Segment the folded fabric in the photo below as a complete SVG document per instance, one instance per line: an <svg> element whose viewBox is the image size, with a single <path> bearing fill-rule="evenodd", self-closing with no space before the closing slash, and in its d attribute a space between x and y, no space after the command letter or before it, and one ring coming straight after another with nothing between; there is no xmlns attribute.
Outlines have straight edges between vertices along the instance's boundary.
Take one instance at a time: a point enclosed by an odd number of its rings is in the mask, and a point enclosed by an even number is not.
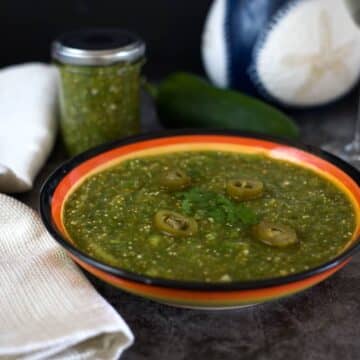
<svg viewBox="0 0 360 360"><path fill-rule="evenodd" d="M37 173L44 163L50 152L54 142L56 129L57 72L53 66L39 63L26 64L13 66L0 70L0 192L22 192L30 189Z"/></svg>
<svg viewBox="0 0 360 360"><path fill-rule="evenodd" d="M0 360L25 359L116 359L133 341L133 336L127 325L114 309L99 295L80 271L48 234L36 213L25 205L10 197L0 194L0 287L1 291L0 302Z"/></svg>

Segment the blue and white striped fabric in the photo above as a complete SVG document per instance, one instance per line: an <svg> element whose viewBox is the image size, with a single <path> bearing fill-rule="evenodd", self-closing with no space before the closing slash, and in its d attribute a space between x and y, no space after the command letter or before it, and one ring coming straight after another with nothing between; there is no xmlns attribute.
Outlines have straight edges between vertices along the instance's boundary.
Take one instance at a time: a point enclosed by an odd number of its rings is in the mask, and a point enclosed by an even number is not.
<svg viewBox="0 0 360 360"><path fill-rule="evenodd" d="M214 0L207 18L203 35L202 52L204 65L209 78L218 86L238 89L251 94L260 95L274 102L289 106L305 107L323 105L335 100L346 94L358 81L360 74L360 30L353 21L344 0Z"/></svg>

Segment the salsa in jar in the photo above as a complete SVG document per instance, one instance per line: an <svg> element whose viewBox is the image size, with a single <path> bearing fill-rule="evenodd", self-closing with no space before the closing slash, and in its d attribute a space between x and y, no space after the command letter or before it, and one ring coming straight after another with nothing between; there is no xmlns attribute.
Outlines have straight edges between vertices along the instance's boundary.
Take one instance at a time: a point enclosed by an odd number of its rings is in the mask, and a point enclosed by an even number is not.
<svg viewBox="0 0 360 360"><path fill-rule="evenodd" d="M101 30L85 30L64 35L54 42L52 55L59 69L60 77L60 108L61 116L60 127L65 147L70 155L75 155L99 144L118 139L122 137L138 133L140 129L140 111L139 100L141 68L144 62L145 44L137 37L127 32L115 29L105 29Z"/></svg>

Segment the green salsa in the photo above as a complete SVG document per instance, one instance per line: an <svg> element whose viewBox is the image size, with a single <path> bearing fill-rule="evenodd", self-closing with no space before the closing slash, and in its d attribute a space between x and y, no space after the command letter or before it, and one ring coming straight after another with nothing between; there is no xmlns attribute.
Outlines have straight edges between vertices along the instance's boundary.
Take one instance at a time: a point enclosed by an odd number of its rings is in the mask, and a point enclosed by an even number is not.
<svg viewBox="0 0 360 360"><path fill-rule="evenodd" d="M137 133L140 127L139 98L139 76L142 62L135 63L120 63L109 66L80 66L65 64L58 64L61 76L60 98L61 118L61 130L64 142L69 154L74 155L102 143Z"/></svg>
<svg viewBox="0 0 360 360"><path fill-rule="evenodd" d="M273 159L263 155L210 151L187 151L130 159L112 166L90 176L73 191L66 201L63 214L65 227L77 247L97 259L113 266L149 276L179 280L219 282L273 278L308 270L335 257L351 239L355 229L355 215L353 206L348 196L330 181L311 170L285 161Z"/></svg>

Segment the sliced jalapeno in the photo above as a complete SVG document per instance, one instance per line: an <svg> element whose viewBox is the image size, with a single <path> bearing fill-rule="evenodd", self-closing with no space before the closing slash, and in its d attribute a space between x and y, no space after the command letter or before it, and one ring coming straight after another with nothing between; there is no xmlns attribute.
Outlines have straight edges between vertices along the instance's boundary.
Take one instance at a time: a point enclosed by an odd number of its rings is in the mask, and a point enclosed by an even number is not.
<svg viewBox="0 0 360 360"><path fill-rule="evenodd" d="M264 187L262 182L257 180L236 179L234 180L230 180L227 184L227 192L229 196L238 201L257 199L263 195Z"/></svg>
<svg viewBox="0 0 360 360"><path fill-rule="evenodd" d="M174 191L181 190L187 187L191 184L191 178L183 171L179 169L174 169L176 170L172 170L162 173L160 179L160 184L165 188L169 190Z"/></svg>
<svg viewBox="0 0 360 360"><path fill-rule="evenodd" d="M288 226L280 224L276 224L264 221L263 221L256 225L252 227L252 233L254 238L268 245L275 247L284 247L292 245L298 242L297 234L296 234L295 230Z"/></svg>
<svg viewBox="0 0 360 360"><path fill-rule="evenodd" d="M154 224L157 229L162 232L169 235L178 236L189 236L193 235L197 232L198 228L197 222L192 218L184 216L176 212L167 210L160 210L155 214L154 219Z"/></svg>

